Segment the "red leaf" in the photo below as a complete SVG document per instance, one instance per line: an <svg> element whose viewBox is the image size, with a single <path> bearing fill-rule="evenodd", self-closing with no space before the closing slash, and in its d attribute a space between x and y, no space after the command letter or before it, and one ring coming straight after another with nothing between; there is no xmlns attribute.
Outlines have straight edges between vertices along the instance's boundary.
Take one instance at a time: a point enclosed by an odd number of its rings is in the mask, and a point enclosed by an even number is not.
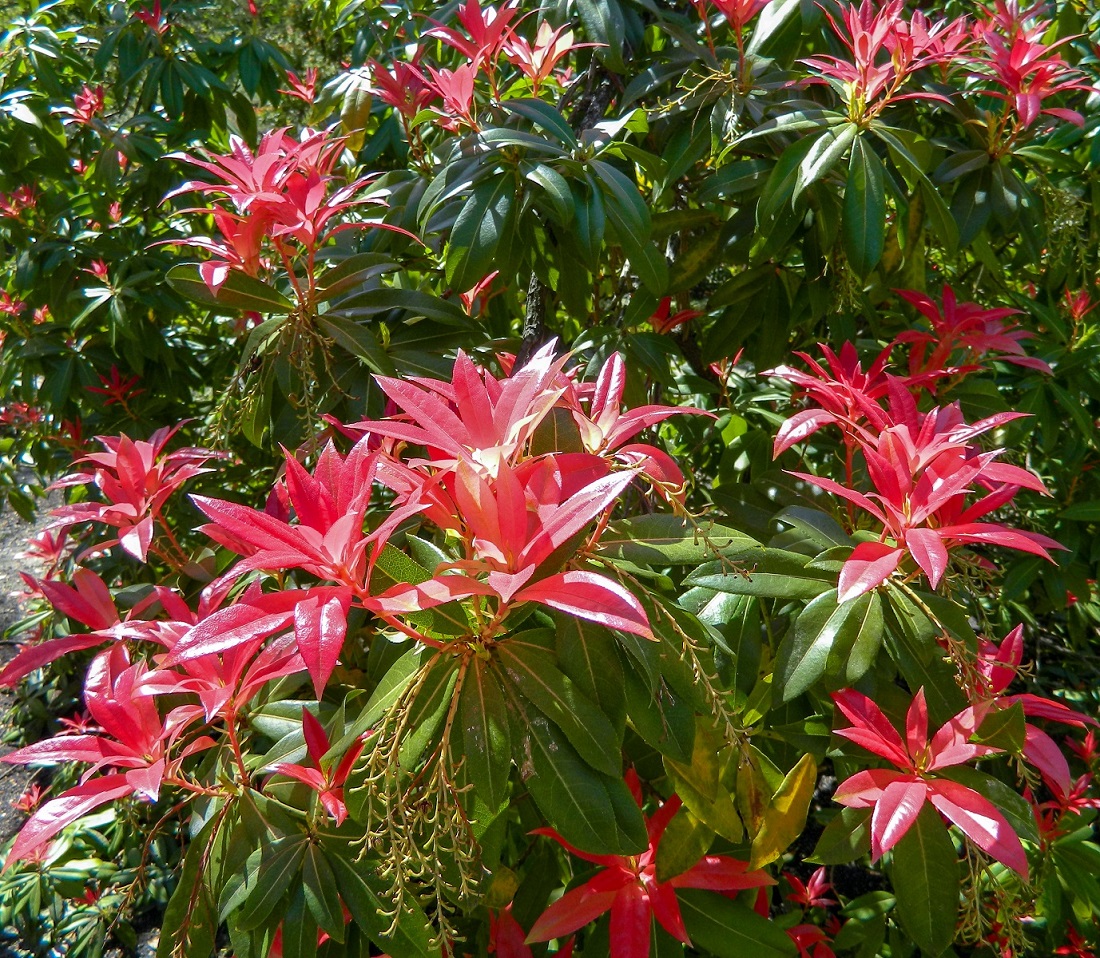
<svg viewBox="0 0 1100 958"><path fill-rule="evenodd" d="M1056 787L1051 789L1064 795L1070 793L1072 780L1069 766L1065 756L1055 741L1048 734L1028 723L1025 727L1025 738L1023 752L1025 759Z"/></svg>
<svg viewBox="0 0 1100 958"><path fill-rule="evenodd" d="M79 785L41 806L24 825L17 836L4 866L5 871L17 861L31 855L45 844L64 828L93 810L116 799L132 793L134 789L123 774L111 774Z"/></svg>
<svg viewBox="0 0 1100 958"><path fill-rule="evenodd" d="M881 797L886 787L904 776L900 772L886 769L872 769L855 773L840 784L833 796L834 801L847 807L860 808L872 807Z"/></svg>
<svg viewBox="0 0 1100 958"><path fill-rule="evenodd" d="M635 880L626 885L617 893L611 906L610 927L610 949L612 954L640 958L649 958L651 943L652 905L645 889Z"/></svg>
<svg viewBox="0 0 1100 958"><path fill-rule="evenodd" d="M589 888L590 882L568 892L546 909L535 923L526 939L528 943L547 941L567 935L583 927L610 909L619 893L619 889L594 891ZM622 872L623 884L635 880L629 873Z"/></svg>
<svg viewBox="0 0 1100 958"><path fill-rule="evenodd" d="M776 884L776 880L763 870L750 871L748 863L724 856L706 856L686 871L670 880L670 884L675 887L693 888L722 891L768 886Z"/></svg>
<svg viewBox="0 0 1100 958"><path fill-rule="evenodd" d="M581 571L570 571L550 576L520 591L514 598L515 603L533 601L605 626L649 638L653 637L646 613L636 598L617 582L596 573Z"/></svg>
<svg viewBox="0 0 1100 958"><path fill-rule="evenodd" d="M303 660L313 682L317 699L321 698L326 684L334 669L343 644L347 629L347 615L351 599L350 592L341 592L326 599L320 595L311 595L298 603L294 611L295 637Z"/></svg>
<svg viewBox="0 0 1100 958"><path fill-rule="evenodd" d="M906 532L905 543L917 563L927 576L931 587L935 589L947 567L949 559L947 550L938 531L925 528L914 528Z"/></svg>
<svg viewBox="0 0 1100 958"><path fill-rule="evenodd" d="M1019 838L1002 814L982 795L960 784L944 779L928 782L929 799L936 808L955 824L976 844L994 858L1016 871L1026 880L1028 873L1027 859Z"/></svg>
<svg viewBox="0 0 1100 958"><path fill-rule="evenodd" d="M894 781L884 789L880 798L875 804L871 825L872 860L876 860L886 851L890 850L904 835L915 821L927 797L929 786L923 781L913 776Z"/></svg>
<svg viewBox="0 0 1100 958"><path fill-rule="evenodd" d="M880 542L864 542L856 546L848 560L843 564L838 583L838 602L842 603L851 600L872 590L886 580L898 566L904 553L903 549L889 546Z"/></svg>
<svg viewBox="0 0 1100 958"><path fill-rule="evenodd" d="M306 743L308 752L315 766L319 769L321 760L328 751L330 743L323 727L316 717L307 709L303 707L302 711L303 727L303 733Z"/></svg>
<svg viewBox="0 0 1100 958"><path fill-rule="evenodd" d="M22 649L7 665L0 673L0 686L12 687L21 679L36 669L48 664L70 652L90 648L105 642L105 637L97 634L86 634L59 637Z"/></svg>
<svg viewBox="0 0 1100 958"><path fill-rule="evenodd" d="M848 689L833 694L834 703L844 716L854 723L853 728L836 730L836 734L846 737L901 768L909 768L911 764L907 751L899 733L874 702L861 693Z"/></svg>
<svg viewBox="0 0 1100 958"><path fill-rule="evenodd" d="M671 883L659 883L647 874L646 879L646 890L653 915L664 929L676 939L689 946L691 942L685 927L674 887ZM615 913L613 908L612 920Z"/></svg>

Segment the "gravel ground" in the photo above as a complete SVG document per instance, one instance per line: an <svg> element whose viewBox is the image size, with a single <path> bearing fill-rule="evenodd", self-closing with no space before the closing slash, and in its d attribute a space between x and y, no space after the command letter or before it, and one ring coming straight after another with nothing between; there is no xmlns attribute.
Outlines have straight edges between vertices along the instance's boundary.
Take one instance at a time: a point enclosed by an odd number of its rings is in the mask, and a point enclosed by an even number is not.
<svg viewBox="0 0 1100 958"><path fill-rule="evenodd" d="M27 539L35 533L35 525L25 522L9 508L0 512L0 636L22 616L16 597L22 590L22 583L18 574L20 570L31 571L27 561L16 557L24 549ZM0 842L5 841L17 831L24 819L24 814L14 808L13 804L22 794L32 777L31 772L25 767L2 764L0 768ZM0 688L0 721L7 723L13 717L14 699L8 690ZM7 663L15 653L15 645L3 640L0 644L0 664ZM0 744L0 756L13 750L11 746Z"/></svg>

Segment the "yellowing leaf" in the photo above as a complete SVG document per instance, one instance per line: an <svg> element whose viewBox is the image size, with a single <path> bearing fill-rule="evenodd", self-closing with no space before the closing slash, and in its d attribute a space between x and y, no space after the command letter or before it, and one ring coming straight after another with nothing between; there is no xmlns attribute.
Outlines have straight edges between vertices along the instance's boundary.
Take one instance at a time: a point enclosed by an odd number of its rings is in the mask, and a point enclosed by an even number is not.
<svg viewBox="0 0 1100 958"><path fill-rule="evenodd" d="M729 789L733 784L732 775L724 774L728 768L732 773L736 757L726 744L723 736L711 724L698 720L695 734L692 755L690 764L678 763L665 756L665 766L676 787L677 793L695 818L706 824L711 830L734 842L740 842L744 836L744 829Z"/></svg>
<svg viewBox="0 0 1100 958"><path fill-rule="evenodd" d="M715 831L694 815L685 804L675 815L664 832L658 847L656 865L658 882L666 882L694 866L710 848L715 835Z"/></svg>
<svg viewBox="0 0 1100 958"><path fill-rule="evenodd" d="M809 807L816 785L817 775L816 763L811 754L806 754L785 777L763 813L761 826L754 836L750 859L750 867L756 869L776 860L800 835L805 825Z"/></svg>

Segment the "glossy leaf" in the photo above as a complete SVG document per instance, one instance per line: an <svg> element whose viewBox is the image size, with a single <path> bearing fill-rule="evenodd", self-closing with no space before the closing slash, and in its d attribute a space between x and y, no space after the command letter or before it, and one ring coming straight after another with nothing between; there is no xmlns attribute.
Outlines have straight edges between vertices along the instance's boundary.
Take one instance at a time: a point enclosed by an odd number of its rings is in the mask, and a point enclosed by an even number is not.
<svg viewBox="0 0 1100 958"><path fill-rule="evenodd" d="M865 594L852 601L837 605L836 592L830 591L816 597L800 613L778 649L775 667L777 688L781 688L783 701L789 701L809 689L825 674L830 654L834 646L851 647L864 628L873 628L876 623L870 612L875 597ZM881 627L881 616L877 624Z"/></svg>
<svg viewBox="0 0 1100 958"><path fill-rule="evenodd" d="M858 275L865 276L877 266L883 254L886 230L886 206L884 184L884 171L880 160L864 137L857 137L853 145L844 197L843 233L845 252L852 267Z"/></svg>
<svg viewBox="0 0 1100 958"><path fill-rule="evenodd" d="M168 271L166 278L173 288L185 296L201 304L233 311L255 311L266 314L284 314L292 311L294 304L276 289L257 279L239 271L231 270L215 295L199 273L199 266L195 264L181 264Z"/></svg>
<svg viewBox="0 0 1100 958"><path fill-rule="evenodd" d="M621 775L621 744L614 728L608 720L555 665L553 655L537 645L523 641L522 634L499 646L496 652L502 671L502 680L509 682L544 715L554 722L585 761L594 768L611 776Z"/></svg>
<svg viewBox="0 0 1100 958"><path fill-rule="evenodd" d="M939 815L930 806L925 806L914 824L895 847L890 875L897 901L897 913L904 929L925 955L936 956L945 952L954 939L960 898L960 877L955 848Z"/></svg>
<svg viewBox="0 0 1100 958"><path fill-rule="evenodd" d="M498 808L506 796L512 759L512 746L510 736L510 724L506 701L495 672L479 660L474 659L464 677L459 703L459 720L462 736L465 773L473 787L476 798L492 810Z"/></svg>
<svg viewBox="0 0 1100 958"><path fill-rule="evenodd" d="M708 891L683 889L678 894L685 925L694 944L721 958L742 958L747 954L764 958L792 958L798 953L794 943L779 926L742 904Z"/></svg>
<svg viewBox="0 0 1100 958"><path fill-rule="evenodd" d="M648 846L644 820L632 796L620 778L598 772L582 761L567 739L543 715L528 716L525 725L525 752L530 762L522 769L524 781L534 801L549 823L571 844L589 853L621 855L638 854Z"/></svg>

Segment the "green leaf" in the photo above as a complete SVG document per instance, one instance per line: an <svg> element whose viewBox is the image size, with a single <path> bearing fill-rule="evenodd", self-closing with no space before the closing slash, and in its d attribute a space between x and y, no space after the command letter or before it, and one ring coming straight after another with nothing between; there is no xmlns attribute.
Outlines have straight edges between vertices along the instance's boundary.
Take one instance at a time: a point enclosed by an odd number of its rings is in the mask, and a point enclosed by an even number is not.
<svg viewBox="0 0 1100 958"><path fill-rule="evenodd" d="M246 900L235 922L240 927L246 930L254 929L264 921L301 871L301 864L308 841L304 835L293 835L284 837L264 846L255 893Z"/></svg>
<svg viewBox="0 0 1100 958"><path fill-rule="evenodd" d="M568 235L576 243L582 259L586 266L593 269L597 264L604 237L606 222L605 207L602 192L598 189L582 184L574 184L572 189L575 225Z"/></svg>
<svg viewBox="0 0 1100 958"><path fill-rule="evenodd" d="M960 247L966 248L978 235L986 225L992 212L992 207L989 201L990 177L987 169L979 169L959 181L951 202L950 211L958 227Z"/></svg>
<svg viewBox="0 0 1100 958"><path fill-rule="evenodd" d="M693 709L661 680L654 692L631 668L626 672L625 690L628 717L633 728L646 743L662 754L678 761L690 761L695 731L695 719Z"/></svg>
<svg viewBox="0 0 1100 958"><path fill-rule="evenodd" d="M884 625L883 602L880 594L876 591L870 594L871 599L852 645L846 649L841 642L834 645L834 656L839 656L840 662L831 661L827 667L829 673L842 675L844 685L850 686L856 683L870 670L877 660L882 644Z"/></svg>
<svg viewBox="0 0 1100 958"><path fill-rule="evenodd" d="M561 226L568 226L574 215L574 199L568 183L563 176L550 166L543 164L537 164L524 169L525 178L537 185L549 200L556 220Z"/></svg>
<svg viewBox="0 0 1100 958"><path fill-rule="evenodd" d="M904 929L925 955L932 957L943 954L954 939L959 906L960 881L956 852L945 825L936 811L926 803L916 820L894 848L890 875L897 902L897 915Z"/></svg>
<svg viewBox="0 0 1100 958"><path fill-rule="evenodd" d="M307 907L319 926L338 942L344 942L345 924L335 875L322 850L311 842L306 849L303 862L302 877L305 899Z"/></svg>
<svg viewBox="0 0 1100 958"><path fill-rule="evenodd" d="M758 958L784 958L797 955L797 949L793 941L780 926L740 903L708 891L681 888L677 893L686 928L694 944L720 958L745 958L746 954Z"/></svg>
<svg viewBox="0 0 1100 958"><path fill-rule="evenodd" d="M605 162L594 159L588 164L605 190L608 201L608 210L617 209L621 221L630 232L640 241L648 239L651 229L651 223L649 211L635 183L619 170Z"/></svg>
<svg viewBox="0 0 1100 958"><path fill-rule="evenodd" d="M538 645L525 641L522 633L496 646L495 655L500 664L502 681L509 682L544 715L554 722L585 761L594 768L611 776L619 776L622 770L621 741L610 721L577 688L557 667L553 655Z"/></svg>
<svg viewBox="0 0 1100 958"><path fill-rule="evenodd" d="M782 701L788 701L805 692L824 676L833 644L851 645L868 622L872 599L872 594L865 594L854 600L838 605L836 591L831 590L816 597L803 609L782 641L777 652L775 671L778 686L782 691ZM881 628L881 612L878 622Z"/></svg>
<svg viewBox="0 0 1100 958"><path fill-rule="evenodd" d="M359 715L351 722L345 735L333 745L332 751L341 755L350 748L355 739L367 732L397 700L421 667L421 649L413 648L405 652L392 664L378 683Z"/></svg>
<svg viewBox="0 0 1100 958"><path fill-rule="evenodd" d="M722 735L705 720L698 720L696 724L695 734L690 763L681 763L666 755L664 760L665 766L684 804L696 818L714 832L737 844L744 839L744 828L730 792L736 781L737 756L726 744Z"/></svg>
<svg viewBox="0 0 1100 958"><path fill-rule="evenodd" d="M495 674L481 659L474 659L465 675L459 701L459 721L463 738L464 770L478 799L491 809L497 809L506 798L512 758L509 717L505 697Z"/></svg>
<svg viewBox="0 0 1100 958"><path fill-rule="evenodd" d="M978 742L998 748L1010 753L1019 755L1023 749L1026 732L1026 719L1022 702L1017 701L1007 708L997 709L986 716L972 738Z"/></svg>
<svg viewBox="0 0 1100 958"><path fill-rule="evenodd" d="M1075 503L1059 513L1059 517L1064 519L1085 522L1100 522L1100 500L1091 500L1093 501Z"/></svg>
<svg viewBox="0 0 1100 958"><path fill-rule="evenodd" d="M625 677L622 664L617 653L615 636L610 630L589 621L554 612L556 647L559 667L591 701L597 704L620 735L624 726L626 713Z"/></svg>
<svg viewBox="0 0 1100 958"><path fill-rule="evenodd" d="M907 168L917 182L925 205L925 211L941 241L950 253L954 253L959 241L959 233L956 224L941 195L928 178L919 162L904 141L905 137L911 141L918 136L910 131L888 128L881 124L876 124L871 128L875 133L888 147L896 162ZM916 140L923 145L923 140Z"/></svg>
<svg viewBox="0 0 1100 958"><path fill-rule="evenodd" d="M376 277L399 268L389 255L378 253L357 253L344 258L335 265L321 274L317 282L318 302L328 301L336 297L365 290L365 285Z"/></svg>
<svg viewBox="0 0 1100 958"><path fill-rule="evenodd" d="M884 184L884 171L881 161L863 137L856 139L852 149L844 198L843 232L844 248L850 264L860 277L865 277L879 262L883 253L886 230L886 206Z"/></svg>
<svg viewBox="0 0 1100 958"><path fill-rule="evenodd" d="M641 565L696 565L715 558L717 554L735 554L759 545L755 540L733 528L706 521L695 523L671 514L650 514L612 522L600 538L599 547L600 554Z"/></svg>
<svg viewBox="0 0 1100 958"><path fill-rule="evenodd" d="M463 291L471 288L491 270L502 244L510 243L513 228L517 185L513 176L501 175L476 187L465 203L456 220L449 238L446 260L446 281L456 290Z"/></svg>
<svg viewBox="0 0 1100 958"><path fill-rule="evenodd" d="M685 872L695 865L710 848L716 833L707 825L693 815L686 805L678 810L662 835L657 851L656 868L657 881L662 884Z"/></svg>
<svg viewBox="0 0 1100 958"><path fill-rule="evenodd" d="M572 150L577 148L578 142L572 129L559 111L545 101L531 98L504 99L499 105L506 111L524 117L547 132L551 133L562 143Z"/></svg>
<svg viewBox="0 0 1100 958"><path fill-rule="evenodd" d="M318 947L318 926L307 906L305 889L303 885L298 885L291 896L289 905L281 923L282 937L282 958L315 958Z"/></svg>
<svg viewBox="0 0 1100 958"><path fill-rule="evenodd" d="M824 865L846 864L857 860L870 851L870 820L873 809L867 808L853 808L843 807L827 824L818 841L812 856L805 860Z"/></svg>
<svg viewBox="0 0 1100 958"><path fill-rule="evenodd" d="M333 310L325 314L328 319L335 315L351 319L360 319L397 310L407 313L410 319L422 317L443 324L466 329L471 328L473 320L456 304L429 293L413 289L383 287L363 291L341 302L339 310Z"/></svg>
<svg viewBox="0 0 1100 958"><path fill-rule="evenodd" d="M806 137L796 141L783 152L766 183L757 208L757 222L758 230L764 230L773 227L781 212L794 202L796 185L799 180L802 161L807 157L817 141L814 137Z"/></svg>
<svg viewBox="0 0 1100 958"><path fill-rule="evenodd" d="M317 316L318 327L331 339L347 352L361 360L372 372L381 375L392 376L397 374L392 362L382 349L373 333L365 326L340 316L330 315Z"/></svg>
<svg viewBox="0 0 1100 958"><path fill-rule="evenodd" d="M840 161L857 139L859 127L851 122L828 128L818 137L812 139L812 146L799 163L792 194L792 202L796 202L806 188L825 177Z"/></svg>
<svg viewBox="0 0 1100 958"><path fill-rule="evenodd" d="M215 296L200 275L198 264L180 264L169 270L166 277L170 285L183 296L203 305L233 311L257 311L264 314L286 314L294 310L294 304L276 289L258 279L232 269Z"/></svg>
<svg viewBox="0 0 1100 958"><path fill-rule="evenodd" d="M421 908L407 896L392 934L385 934L391 923L392 908L389 901L390 883L376 875L373 870L376 863L369 861L352 861L346 856L356 854L345 842L333 839L325 841L327 857L339 884L340 895L350 911L355 922L377 945L394 958L440 958L440 947L434 940L432 926Z"/></svg>
<svg viewBox="0 0 1100 958"><path fill-rule="evenodd" d="M527 717L525 728L525 747L524 780L535 803L550 824L570 843L584 851L595 854L632 855L641 853L649 845L644 819L623 779L595 771L581 759L569 742L544 715L534 714Z"/></svg>
<svg viewBox="0 0 1100 958"><path fill-rule="evenodd" d="M458 676L458 659L453 656L438 654L427 662L421 672L423 679L408 700L408 732L402 739L399 756L399 765L406 770L412 769L437 736L449 710Z"/></svg>
<svg viewBox="0 0 1100 958"><path fill-rule="evenodd" d="M605 63L609 69L618 74L628 73L623 57L625 34L625 25L622 11L617 0L577 0L576 7L584 27L585 33L591 40L599 44L595 52L598 59Z"/></svg>
<svg viewBox="0 0 1100 958"><path fill-rule="evenodd" d="M220 820L213 816L192 840L185 855L178 883L168 903L162 922L162 930L157 950L157 958L171 958L177 947L183 945L188 956L195 958L205 958L214 952L216 935L219 924L217 910L211 891L207 886L203 867L210 845L216 838Z"/></svg>
<svg viewBox="0 0 1100 958"><path fill-rule="evenodd" d="M728 563L708 563L688 576L686 584L734 594L797 599L810 599L835 589L835 577L829 573L806 568L808 558L782 550L760 547L754 547L732 557L736 568L730 572Z"/></svg>

